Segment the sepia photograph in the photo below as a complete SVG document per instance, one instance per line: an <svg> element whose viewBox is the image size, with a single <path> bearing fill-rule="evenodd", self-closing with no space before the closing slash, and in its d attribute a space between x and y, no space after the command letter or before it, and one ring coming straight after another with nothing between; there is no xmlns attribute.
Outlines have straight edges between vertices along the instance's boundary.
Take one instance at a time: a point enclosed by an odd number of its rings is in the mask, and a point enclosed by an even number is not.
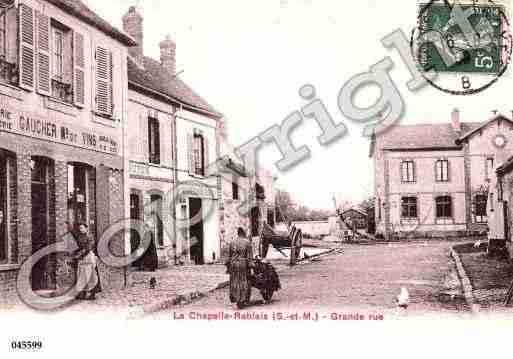
<svg viewBox="0 0 513 359"><path fill-rule="evenodd" d="M497 343L507 342L513 316L513 80L510 65L513 49L512 0L359 0L238 0L0 0L0 352L3 358L107 355L242 356L383 356L387 347L395 357L508 355Z"/></svg>

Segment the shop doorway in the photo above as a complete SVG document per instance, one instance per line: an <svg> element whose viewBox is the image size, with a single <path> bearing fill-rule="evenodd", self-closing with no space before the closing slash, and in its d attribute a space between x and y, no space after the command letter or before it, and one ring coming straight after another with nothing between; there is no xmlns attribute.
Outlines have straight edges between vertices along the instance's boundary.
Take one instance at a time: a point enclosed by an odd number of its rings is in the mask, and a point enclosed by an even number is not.
<svg viewBox="0 0 513 359"><path fill-rule="evenodd" d="M260 221L261 217L260 208L258 207L253 207L251 211L251 236L254 237L259 236Z"/></svg>
<svg viewBox="0 0 513 359"><path fill-rule="evenodd" d="M32 229L32 254L49 245L48 226L49 197L48 192L48 178L49 160L38 157L33 157L31 161L31 177ZM45 290L50 289L49 276L49 269L48 256L35 263L32 272L32 290Z"/></svg>
<svg viewBox="0 0 513 359"><path fill-rule="evenodd" d="M130 196L130 218L133 226L136 222L141 219L141 213L140 196L133 192ZM130 237L131 253L133 254L138 248L141 242L141 239L138 231L134 228L130 230ZM141 267L141 258L133 262L132 267Z"/></svg>
<svg viewBox="0 0 513 359"><path fill-rule="evenodd" d="M1 152L0 153L0 264L7 262L8 258L8 251L7 222L8 218L7 213L7 180L6 161Z"/></svg>
<svg viewBox="0 0 513 359"><path fill-rule="evenodd" d="M190 253L192 262L197 265L201 265L204 264L204 237L202 200L198 198L189 198L189 220L195 219L191 224L189 231L190 231Z"/></svg>

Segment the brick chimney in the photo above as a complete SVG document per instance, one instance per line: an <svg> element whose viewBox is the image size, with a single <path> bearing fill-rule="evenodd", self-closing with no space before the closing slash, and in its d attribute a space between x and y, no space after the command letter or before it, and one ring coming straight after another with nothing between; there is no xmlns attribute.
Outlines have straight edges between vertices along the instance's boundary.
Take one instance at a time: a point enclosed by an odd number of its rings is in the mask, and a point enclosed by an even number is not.
<svg viewBox="0 0 513 359"><path fill-rule="evenodd" d="M171 40L171 36L167 35L165 40L159 44L160 48L161 55L160 57L162 66L166 68L171 75L176 75L176 44Z"/></svg>
<svg viewBox="0 0 513 359"><path fill-rule="evenodd" d="M453 129L456 133L461 134L461 129L460 114L459 109L455 108L452 112L452 125Z"/></svg>
<svg viewBox="0 0 513 359"><path fill-rule="evenodd" d="M142 15L138 12L135 6L131 6L126 14L122 17L123 27L124 31L136 40L137 44L136 46L129 48L129 53L135 60L139 65L143 65L144 52L143 51L143 19Z"/></svg>

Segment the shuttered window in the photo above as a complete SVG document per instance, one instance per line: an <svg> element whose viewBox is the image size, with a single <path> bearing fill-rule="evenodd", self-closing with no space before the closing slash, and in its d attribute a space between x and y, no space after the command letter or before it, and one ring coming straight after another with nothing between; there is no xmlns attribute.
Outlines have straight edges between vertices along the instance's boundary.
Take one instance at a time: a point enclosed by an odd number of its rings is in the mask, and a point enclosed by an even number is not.
<svg viewBox="0 0 513 359"><path fill-rule="evenodd" d="M15 72L16 64L12 60L12 55L10 50L9 52L9 36L16 36L8 31L10 25L12 27L10 16L12 10L4 9L0 9L0 82L18 85L15 81Z"/></svg>
<svg viewBox="0 0 513 359"><path fill-rule="evenodd" d="M205 176L205 141L203 135L197 132L194 136L193 148L194 166L194 174L201 176Z"/></svg>
<svg viewBox="0 0 513 359"><path fill-rule="evenodd" d="M112 83L112 52L105 48L100 46L96 47L96 57L95 55L96 63L96 110L99 114L111 117L113 112Z"/></svg>
<svg viewBox="0 0 513 359"><path fill-rule="evenodd" d="M7 51L7 18L6 11L2 10L0 10L0 59L4 60L6 59Z"/></svg>
<svg viewBox="0 0 513 359"><path fill-rule="evenodd" d="M238 200L240 199L239 186L238 181L238 177L234 175L233 177L232 184L232 199L234 200Z"/></svg>
<svg viewBox="0 0 513 359"><path fill-rule="evenodd" d="M51 56L52 62L51 95L58 100L71 104L74 102L72 77L73 65L72 33L71 29L56 21L51 21Z"/></svg>
<svg viewBox="0 0 513 359"><path fill-rule="evenodd" d="M35 87L35 40L34 29L35 17L34 10L25 4L20 4L19 8L20 44L19 51L20 49L20 87L32 91Z"/></svg>
<svg viewBox="0 0 513 359"><path fill-rule="evenodd" d="M149 155L149 163L154 164L160 164L160 134L159 123L158 119L152 118L148 118L148 133Z"/></svg>

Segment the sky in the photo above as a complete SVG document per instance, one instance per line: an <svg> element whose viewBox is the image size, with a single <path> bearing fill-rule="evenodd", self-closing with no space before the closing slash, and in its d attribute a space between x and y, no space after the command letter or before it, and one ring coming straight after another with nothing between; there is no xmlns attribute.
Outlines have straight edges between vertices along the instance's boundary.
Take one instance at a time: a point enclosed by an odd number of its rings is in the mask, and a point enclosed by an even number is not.
<svg viewBox="0 0 513 359"><path fill-rule="evenodd" d="M510 100L512 78L509 71L492 87L481 93L470 96L456 96L443 93L429 86L415 92L409 91L406 85L411 76L397 52L382 47L381 39L399 28L409 34L416 24L416 2L411 0L378 1L366 0L351 1L329 0L262 0L256 1L204 0L85 0L90 7L114 25L121 28L121 18L131 5L137 5L145 20L144 50L146 55L159 59L159 43L168 33L177 44L177 71L182 71L181 78L225 116L228 124L230 142L235 146L241 145L273 125L281 123L290 113L301 109L306 103L297 93L304 84L314 84L319 98L324 102L336 123L344 122L349 130L349 134L327 147L321 146L316 140L321 131L315 122L307 119L294 131L292 138L297 147L308 145L312 157L286 172L280 172L274 164L282 157L274 145L265 146L259 154L260 163L279 177L277 186L290 192L296 201L312 208L333 209L333 196L340 201L358 202L373 196L374 180L373 163L369 156L369 139L362 135L363 125L352 122L343 116L337 105L338 94L346 81L387 57L391 58L395 65L391 71L391 75L406 105L403 124L449 122L452 110L456 107L460 109L462 121L475 122L488 120L495 109L510 118L513 107ZM354 100L359 107L371 106L381 94L377 88L369 87L360 91Z"/></svg>

